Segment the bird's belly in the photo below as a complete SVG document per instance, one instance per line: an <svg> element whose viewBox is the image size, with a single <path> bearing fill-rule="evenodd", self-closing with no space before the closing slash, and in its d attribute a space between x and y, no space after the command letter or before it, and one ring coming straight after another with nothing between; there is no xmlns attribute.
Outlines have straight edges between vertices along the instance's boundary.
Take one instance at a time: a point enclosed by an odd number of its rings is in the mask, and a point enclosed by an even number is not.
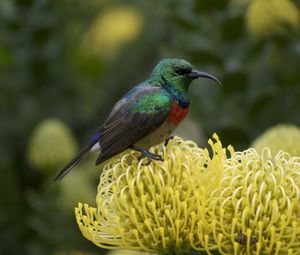
<svg viewBox="0 0 300 255"><path fill-rule="evenodd" d="M178 124L175 124L168 121L165 121L162 125L146 136L137 141L134 145L138 147L146 148L147 149L151 147L160 143L170 137L171 133L177 128Z"/></svg>

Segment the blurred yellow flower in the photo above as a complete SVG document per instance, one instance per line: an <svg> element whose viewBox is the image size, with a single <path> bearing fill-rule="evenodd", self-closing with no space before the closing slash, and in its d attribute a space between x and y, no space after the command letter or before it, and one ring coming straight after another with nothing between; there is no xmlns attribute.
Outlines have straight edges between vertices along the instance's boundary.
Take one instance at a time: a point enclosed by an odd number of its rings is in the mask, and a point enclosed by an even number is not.
<svg viewBox="0 0 300 255"><path fill-rule="evenodd" d="M273 32L281 29L285 26L298 27L299 23L299 11L296 5L292 1L288 0L251 0L248 7L246 19L248 28L251 33L257 36L263 36L268 35Z"/></svg>
<svg viewBox="0 0 300 255"><path fill-rule="evenodd" d="M83 201L86 203L90 203L94 204L94 199L97 193L93 182L94 178L94 174L90 170L97 172L94 168L88 169L85 165L79 166L78 169L74 169L70 175L66 178L62 180L60 186L61 190L60 197L61 204L68 209L73 208L77 205L78 201Z"/></svg>
<svg viewBox="0 0 300 255"><path fill-rule="evenodd" d="M299 145L300 137L300 128L294 125L290 124L281 124L273 127L269 129L255 140L252 145L258 152L262 151L264 147L269 147L273 154L275 154L281 150L286 152L293 156L300 156L300 143Z"/></svg>
<svg viewBox="0 0 300 255"><path fill-rule="evenodd" d="M197 226L210 228L204 221L206 207L208 206L210 194L218 187L223 174L223 167L226 156L226 151L216 135L214 135L215 142L209 141L213 153L211 157L208 150L199 148L196 144L190 141L184 141L180 138L176 137L170 141L167 146L159 145L151 149L154 153L164 156L164 162L153 161L147 166L137 160L138 153L131 151L127 151L110 161L105 165L101 176L96 200L97 208L93 208L86 204L79 204L75 211L77 222L83 235L99 247L111 249L121 249L140 250L165 254L187 254L191 248L191 240L198 239Z"/></svg>
<svg viewBox="0 0 300 255"><path fill-rule="evenodd" d="M253 148L242 152L236 152L231 158L226 160L224 167L224 176L221 181L218 188L211 195L210 202L206 210L206 221L210 226L210 231L203 232L203 227L198 224L198 235L202 237L193 243L195 249L205 247L210 255L209 250L216 249L222 254L233 255L248 254L246 255L259 254L295 254L300 254L300 157L291 157L288 153L280 152L273 157L269 148L265 148L259 155Z"/></svg>
<svg viewBox="0 0 300 255"><path fill-rule="evenodd" d="M56 119L47 119L38 124L38 125L33 131L29 139L28 154L28 159L30 164L38 169L45 170L55 170L55 171L73 157L77 149L76 143L74 138L67 126L62 122Z"/></svg>
<svg viewBox="0 0 300 255"><path fill-rule="evenodd" d="M95 19L92 23L83 41L83 46L89 50L95 53L100 54L109 55L117 53L120 48L125 44L131 41L137 37L142 30L143 22L143 18L141 14L135 9L128 7L115 7L100 13Z"/></svg>
<svg viewBox="0 0 300 255"><path fill-rule="evenodd" d="M231 6L238 7L243 7L248 5L250 1L253 1L251 0L231 0L230 3Z"/></svg>

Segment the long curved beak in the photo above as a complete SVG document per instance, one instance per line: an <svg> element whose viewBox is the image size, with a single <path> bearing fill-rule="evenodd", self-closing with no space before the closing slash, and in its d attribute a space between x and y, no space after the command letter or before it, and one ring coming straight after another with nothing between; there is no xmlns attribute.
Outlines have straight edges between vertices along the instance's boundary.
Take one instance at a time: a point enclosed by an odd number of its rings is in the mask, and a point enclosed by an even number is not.
<svg viewBox="0 0 300 255"><path fill-rule="evenodd" d="M219 84L220 85L222 85L222 83L214 76L208 73L200 71L193 69L191 73L188 74L189 77L194 79L201 78L199 77L207 78L213 80Z"/></svg>

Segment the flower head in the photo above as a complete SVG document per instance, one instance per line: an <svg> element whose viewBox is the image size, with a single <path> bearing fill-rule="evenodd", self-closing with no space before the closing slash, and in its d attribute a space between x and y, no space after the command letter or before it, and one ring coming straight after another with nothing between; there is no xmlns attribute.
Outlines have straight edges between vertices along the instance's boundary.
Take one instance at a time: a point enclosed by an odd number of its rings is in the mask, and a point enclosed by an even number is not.
<svg viewBox="0 0 300 255"><path fill-rule="evenodd" d="M214 155L210 156L207 149L201 149L194 143L190 141L184 141L177 136L169 142L167 146L161 145L152 148L154 153L164 156L164 162L153 161L147 166L137 159L138 154L132 151L127 151L106 164L101 175L96 202L98 208L93 208L87 205L80 204L75 210L77 222L84 236L100 247L108 248L145 250L151 252L185 254L191 249L191 240L197 236L196 228L199 224L204 226L205 209L208 205L210 193L217 188L223 174L223 165L226 158L226 151L222 146L216 135L216 142L209 141Z"/></svg>
<svg viewBox="0 0 300 255"><path fill-rule="evenodd" d="M28 157L31 164L38 169L47 170L52 170L62 166L64 164L75 154L77 148L75 140L68 127L62 122L56 119L46 119L39 124L33 131L29 140Z"/></svg>
<svg viewBox="0 0 300 255"><path fill-rule="evenodd" d="M235 255L244 254L300 254L299 246L300 242L300 157L291 157L288 153L280 152L274 156L267 147L259 154L253 149L234 153L231 159L227 159L224 165L224 175L218 187L211 195L210 202L206 210L206 221L210 226L210 231L203 232L203 228L200 224L197 232L201 238L194 242L194 247L205 247L207 251L216 249L222 254Z"/></svg>
<svg viewBox="0 0 300 255"><path fill-rule="evenodd" d="M298 141L300 141L300 128L294 125L288 124L280 124L269 129L255 140L251 146L259 152L261 152L265 147L269 147L273 154L275 154L281 150L287 152L293 156L300 156L300 145Z"/></svg>
<svg viewBox="0 0 300 255"><path fill-rule="evenodd" d="M127 43L135 39L140 32L142 28L143 23L143 19L141 15L138 11L133 8L125 7L115 7L110 9L109 9L98 15L91 25L91 26L86 35L83 42L83 46L92 51L96 53L107 54L115 54L123 44Z"/></svg>
<svg viewBox="0 0 300 255"><path fill-rule="evenodd" d="M296 5L292 1L288 0L250 0L247 12L247 24L249 31L253 34L258 36L262 36L267 35L273 32L282 29L286 25L292 27L297 27L299 24L299 11Z"/></svg>
<svg viewBox="0 0 300 255"><path fill-rule="evenodd" d="M84 165L77 168L80 168L72 172L72 173L69 177L64 179L61 183L60 188L61 188L60 193L60 197L61 203L64 207L68 208L74 208L78 202L78 200L94 204L94 200L96 193L94 179L94 174L90 170L96 172L94 168L90 169Z"/></svg>
<svg viewBox="0 0 300 255"><path fill-rule="evenodd" d="M259 153L254 149L249 149L242 152L234 152L230 149L231 157L227 158L225 150L215 134L215 142L209 141L213 153L210 155L207 149L198 148L193 142L183 140L177 137L166 146L157 146L151 151L164 156L164 162L153 161L148 167L138 162L136 153L131 151L126 152L107 163L101 175L96 202L97 208L81 204L75 209L77 222L84 236L100 247L115 249L133 249L166 254L185 254L192 250L206 251L209 255L216 251L224 255L280 254L295 255L300 254L300 157L293 157L282 151L273 155L268 147Z"/></svg>

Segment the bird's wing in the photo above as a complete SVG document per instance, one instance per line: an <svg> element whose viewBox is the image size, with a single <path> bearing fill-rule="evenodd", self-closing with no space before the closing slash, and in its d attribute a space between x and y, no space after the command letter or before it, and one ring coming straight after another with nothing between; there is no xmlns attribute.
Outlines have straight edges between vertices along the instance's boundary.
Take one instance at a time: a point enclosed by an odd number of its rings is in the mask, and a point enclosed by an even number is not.
<svg viewBox="0 0 300 255"><path fill-rule="evenodd" d="M172 101L169 95L161 87L141 86L134 89L116 104L107 120L100 131L101 135L100 143L101 151L95 164L99 164L122 151L137 141L157 128L166 120L172 105Z"/></svg>

